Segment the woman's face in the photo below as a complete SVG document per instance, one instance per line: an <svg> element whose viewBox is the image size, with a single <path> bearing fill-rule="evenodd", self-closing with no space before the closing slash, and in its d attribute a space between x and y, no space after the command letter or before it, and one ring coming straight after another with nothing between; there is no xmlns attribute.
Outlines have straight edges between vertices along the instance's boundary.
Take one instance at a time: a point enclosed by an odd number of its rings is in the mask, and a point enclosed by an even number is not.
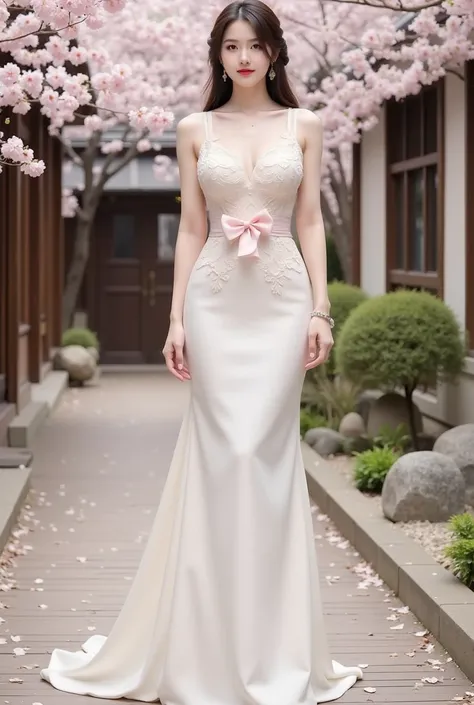
<svg viewBox="0 0 474 705"><path fill-rule="evenodd" d="M270 61L263 45L258 41L254 30L248 21L238 20L228 25L223 38L221 57L222 64L227 74L235 84L245 87L252 87L264 79L269 68Z"/></svg>

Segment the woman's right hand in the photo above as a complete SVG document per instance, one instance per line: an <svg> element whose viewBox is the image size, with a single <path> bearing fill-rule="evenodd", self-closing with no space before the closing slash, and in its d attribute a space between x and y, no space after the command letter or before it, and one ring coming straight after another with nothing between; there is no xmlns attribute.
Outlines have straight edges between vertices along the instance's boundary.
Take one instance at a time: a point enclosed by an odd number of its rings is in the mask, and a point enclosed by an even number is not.
<svg viewBox="0 0 474 705"><path fill-rule="evenodd" d="M167 338L162 352L165 358L166 365L169 371L177 378L181 381L189 380L191 378L185 357L184 348L185 339L184 328L181 323L173 322L170 326Z"/></svg>

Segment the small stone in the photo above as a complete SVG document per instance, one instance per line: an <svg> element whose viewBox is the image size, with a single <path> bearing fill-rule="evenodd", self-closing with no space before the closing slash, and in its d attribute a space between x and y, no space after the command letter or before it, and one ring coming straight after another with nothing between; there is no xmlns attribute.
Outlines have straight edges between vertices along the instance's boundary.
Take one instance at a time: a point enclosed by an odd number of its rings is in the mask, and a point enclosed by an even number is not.
<svg viewBox="0 0 474 705"><path fill-rule="evenodd" d="M71 345L60 349L62 369L68 372L70 380L77 382L86 382L93 378L96 370L96 361L91 355L86 348L79 345Z"/></svg>
<svg viewBox="0 0 474 705"><path fill-rule="evenodd" d="M365 426L364 421L361 415L355 412L350 412L343 417L339 426L339 431L344 437L351 438L357 438L361 436L365 433Z"/></svg>
<svg viewBox="0 0 474 705"><path fill-rule="evenodd" d="M331 433L333 434L328 434L320 438L313 447L315 451L324 457L341 453L343 449L344 437L336 432Z"/></svg>

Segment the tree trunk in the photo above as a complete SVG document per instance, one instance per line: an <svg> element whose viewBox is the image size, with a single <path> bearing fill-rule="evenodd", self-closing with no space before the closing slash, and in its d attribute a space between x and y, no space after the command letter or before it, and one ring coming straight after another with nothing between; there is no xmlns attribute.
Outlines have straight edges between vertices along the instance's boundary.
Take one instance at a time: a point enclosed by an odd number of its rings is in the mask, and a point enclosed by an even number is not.
<svg viewBox="0 0 474 705"><path fill-rule="evenodd" d="M418 433L416 428L415 415L413 401L413 395L415 387L410 389L407 385L404 388L408 411L409 423L413 446L413 451L418 451L419 449Z"/></svg>
<svg viewBox="0 0 474 705"><path fill-rule="evenodd" d="M67 273L65 286L63 294L62 320L63 330L71 326L76 308L78 296L80 291L89 257L90 245L90 238L92 227L93 219L85 219L79 216L77 220L77 225L72 259Z"/></svg>
<svg viewBox="0 0 474 705"><path fill-rule="evenodd" d="M323 218L327 224L330 234L334 241L341 265L345 281L351 284L352 276L352 260L350 230L350 224L345 223L343 224L339 223L331 208L323 196L321 202Z"/></svg>

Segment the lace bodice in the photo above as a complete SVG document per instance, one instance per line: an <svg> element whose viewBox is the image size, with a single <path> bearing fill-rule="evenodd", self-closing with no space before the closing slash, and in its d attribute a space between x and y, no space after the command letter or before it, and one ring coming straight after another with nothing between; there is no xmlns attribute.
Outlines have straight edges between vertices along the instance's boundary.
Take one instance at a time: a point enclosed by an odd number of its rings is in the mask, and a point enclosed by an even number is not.
<svg viewBox="0 0 474 705"><path fill-rule="evenodd" d="M205 139L201 147L197 164L197 176L204 194L209 215L210 227L209 237L196 264L196 269L204 269L210 278L212 291L218 293L229 279L238 259L238 248L224 236L221 218L230 216L245 223L263 211L271 215L272 222L271 235L259 238L257 264L263 271L264 280L270 284L272 293L280 295L286 283L291 280L292 273L303 272L304 264L291 234L291 221L298 189L303 177L303 154L296 135L296 109L288 109L283 131L279 133L276 143L259 156L250 174L247 170L243 156L238 154L239 140L235 139L235 151L223 145L213 129L212 112L202 113L205 124Z"/></svg>
<svg viewBox="0 0 474 705"><path fill-rule="evenodd" d="M302 151L296 136L296 109L288 109L287 113L286 128L276 144L262 154L257 161L251 174L247 174L242 156L237 151L239 143L236 138L235 153L220 143L220 138L215 136L212 125L212 112L204 112L205 128L205 139L201 147L197 165L198 178L206 200L212 230L218 228L222 213L245 218L264 208L268 209L274 219L289 229L297 192L303 176Z"/></svg>

